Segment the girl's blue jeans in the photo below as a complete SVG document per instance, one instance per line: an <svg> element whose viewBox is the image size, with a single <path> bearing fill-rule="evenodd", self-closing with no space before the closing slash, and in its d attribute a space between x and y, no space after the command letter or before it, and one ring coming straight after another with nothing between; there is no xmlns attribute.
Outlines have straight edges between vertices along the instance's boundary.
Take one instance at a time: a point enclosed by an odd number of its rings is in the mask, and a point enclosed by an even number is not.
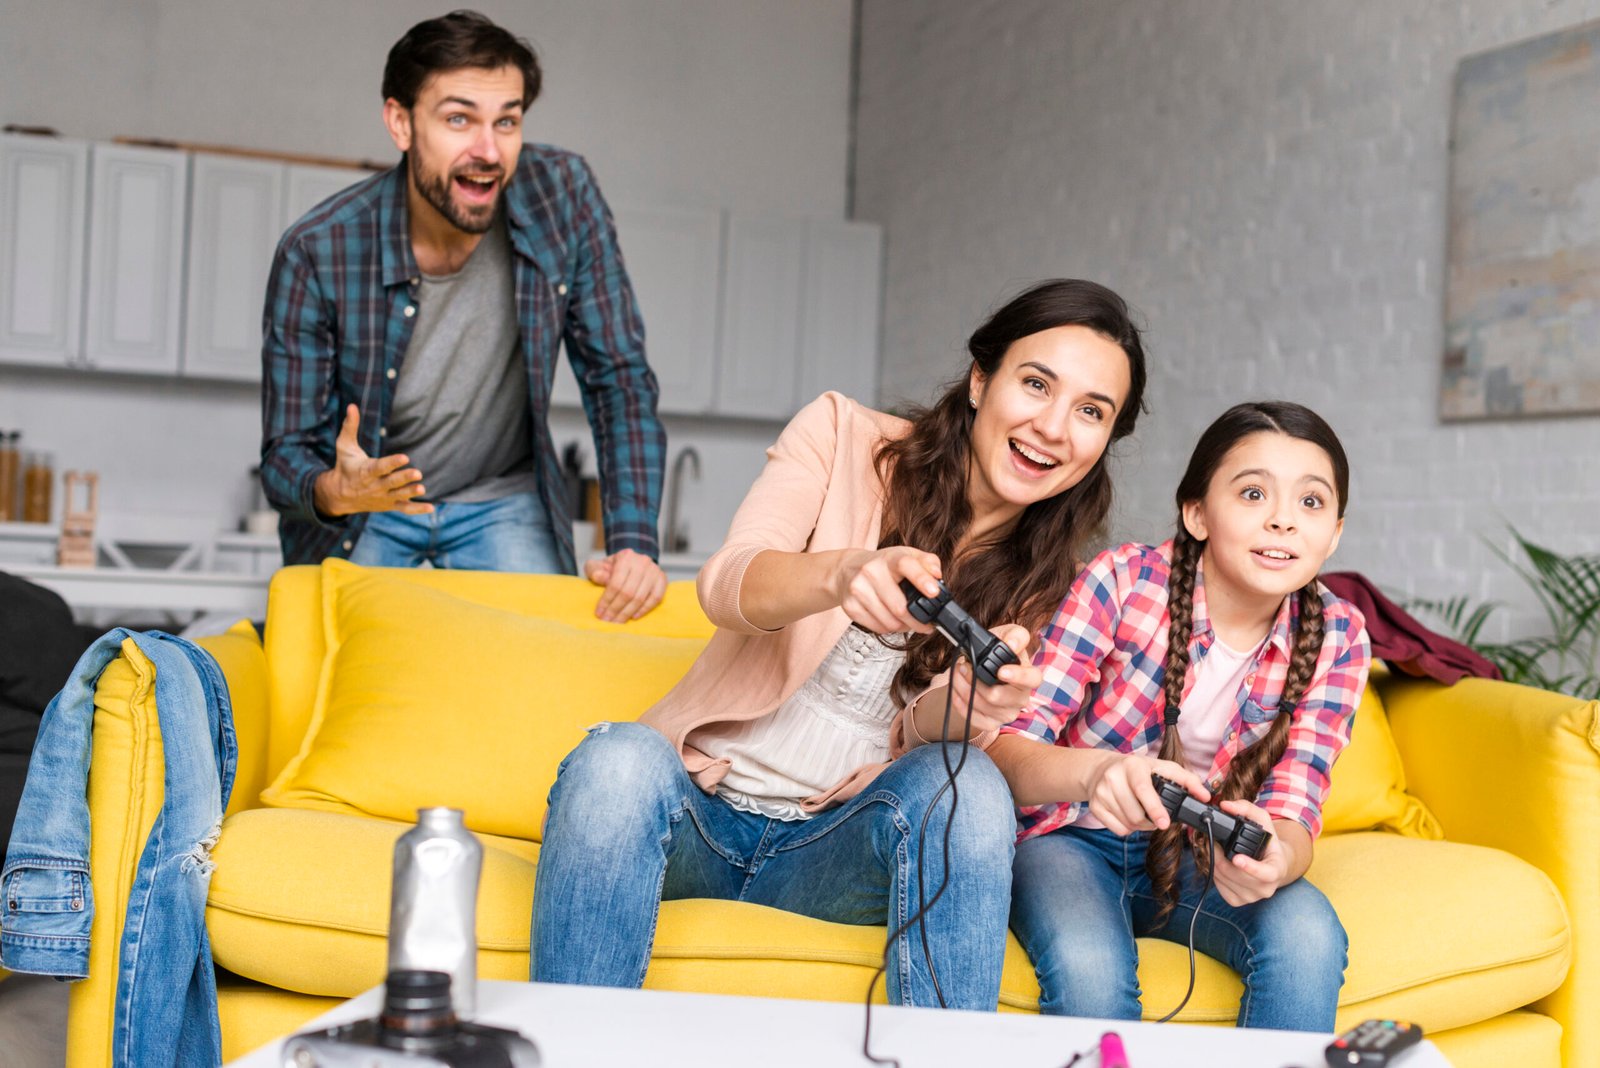
<svg viewBox="0 0 1600 1068"><path fill-rule="evenodd" d="M1068 827L1024 841L1016 846L1011 926L1034 963L1041 988L1042 1013L1135 1020L1142 1014L1135 938L1151 936L1186 945L1195 908L1200 912L1195 934L1196 950L1230 966L1244 981L1237 1024L1247 1027L1332 1032L1347 956L1347 938L1335 912L1323 894L1303 878L1277 890L1272 897L1240 907L1228 905L1214 888L1207 892L1187 850L1179 869L1177 905L1163 922L1156 921L1157 905L1144 861L1150 835L1140 832L1122 838L1107 830ZM1151 1005L1149 1010L1160 1016L1175 1006Z"/></svg>
<svg viewBox="0 0 1600 1068"><path fill-rule="evenodd" d="M600 724L564 761L551 794L535 885L531 976L534 980L636 988L645 980L661 900L701 898L748 901L835 922L900 927L918 907L917 860L923 853L927 894L931 896L948 864L950 884L926 918L928 945L947 1006L990 1011L996 1007L1004 954L1015 823L1012 795L990 758L973 747L957 779L959 799L947 853L943 847L949 792L937 802L921 845L918 827L947 775L938 745L921 746L892 763L856 797L808 820L779 821L740 811L694 785L671 742L650 727L625 722ZM916 929L897 940L889 959L886 990L891 1003L930 1006L938 1004Z"/></svg>

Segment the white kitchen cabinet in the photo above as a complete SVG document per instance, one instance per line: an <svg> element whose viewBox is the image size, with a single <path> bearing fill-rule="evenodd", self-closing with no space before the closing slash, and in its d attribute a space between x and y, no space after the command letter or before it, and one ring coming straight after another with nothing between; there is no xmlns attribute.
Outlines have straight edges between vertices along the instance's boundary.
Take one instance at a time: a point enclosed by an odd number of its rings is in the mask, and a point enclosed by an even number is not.
<svg viewBox="0 0 1600 1068"><path fill-rule="evenodd" d="M305 165L291 165L286 168L284 206L280 231L290 227L325 199L371 176L373 172L358 169Z"/></svg>
<svg viewBox="0 0 1600 1068"><path fill-rule="evenodd" d="M717 306L722 237L722 213L714 209L621 209L616 213L620 243L646 326L647 354L661 386L661 410L671 413L698 414L711 410L716 383Z"/></svg>
<svg viewBox="0 0 1600 1068"><path fill-rule="evenodd" d="M225 156L198 154L193 157L188 235L188 263L182 371L190 376L259 382L261 371L261 327L264 296L273 253L282 228L284 168L281 164Z"/></svg>
<svg viewBox="0 0 1600 1068"><path fill-rule="evenodd" d="M744 417L786 419L797 409L799 334L806 225L805 220L734 215L729 218L723 279L716 410L722 414Z"/></svg>
<svg viewBox="0 0 1600 1068"><path fill-rule="evenodd" d="M84 348L86 365L96 369L173 374L180 368L185 211L189 157L183 151L97 144L91 153L90 213Z"/></svg>
<svg viewBox="0 0 1600 1068"><path fill-rule="evenodd" d="M618 241L645 326L647 357L660 385L659 411L674 414L703 414L713 409L716 380L717 305L723 214L715 209L622 207L615 210ZM552 402L577 407L582 402L571 366L557 372Z"/></svg>
<svg viewBox="0 0 1600 1068"><path fill-rule="evenodd" d="M183 373L192 376L256 382L260 381L261 325L265 297L273 256L282 233L323 200L369 176L369 172L357 169L284 164L197 153L193 163L188 231L189 256Z"/></svg>
<svg viewBox="0 0 1600 1068"><path fill-rule="evenodd" d="M882 231L876 224L822 220L807 222L797 405L802 405L826 390L835 390L868 405L875 405L878 385Z"/></svg>
<svg viewBox="0 0 1600 1068"><path fill-rule="evenodd" d="M82 142L27 136L0 135L0 361L62 367L78 360L81 341L83 272L87 217L88 145Z"/></svg>

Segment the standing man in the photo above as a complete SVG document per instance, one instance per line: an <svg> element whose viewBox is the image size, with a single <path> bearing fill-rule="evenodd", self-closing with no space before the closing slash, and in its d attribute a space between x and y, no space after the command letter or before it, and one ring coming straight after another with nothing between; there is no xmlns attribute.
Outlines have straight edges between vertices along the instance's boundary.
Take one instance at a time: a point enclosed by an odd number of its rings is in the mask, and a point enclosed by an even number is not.
<svg viewBox="0 0 1600 1068"><path fill-rule="evenodd" d="M433 566L541 572L576 572L569 500L546 417L562 343L574 365L597 448L607 557L586 564L588 578L606 587L595 614L615 622L637 617L660 601L667 579L655 561L665 433L656 415L658 384L645 359L642 324L619 252L609 210L584 160L562 149L523 143L523 117L540 90L541 71L529 45L475 12L459 11L414 25L390 50L383 79L384 121L403 161L320 204L283 235L274 260L264 311L262 482L278 512L285 563L314 563L332 554L371 566Z"/></svg>

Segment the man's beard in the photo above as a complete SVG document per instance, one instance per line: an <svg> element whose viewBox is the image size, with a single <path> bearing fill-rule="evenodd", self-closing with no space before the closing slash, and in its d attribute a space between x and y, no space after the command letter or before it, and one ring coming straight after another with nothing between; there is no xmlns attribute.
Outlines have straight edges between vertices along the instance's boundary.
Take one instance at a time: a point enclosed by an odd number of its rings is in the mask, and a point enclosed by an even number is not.
<svg viewBox="0 0 1600 1068"><path fill-rule="evenodd" d="M454 226L461 231L472 234L485 234L493 225L504 190L503 183L494 202L481 210L467 209L456 203L451 194L454 175L431 174L424 171L418 155L414 152L409 154L411 180L426 201ZM503 172L496 171L493 176L503 179ZM482 174L490 172L470 172Z"/></svg>

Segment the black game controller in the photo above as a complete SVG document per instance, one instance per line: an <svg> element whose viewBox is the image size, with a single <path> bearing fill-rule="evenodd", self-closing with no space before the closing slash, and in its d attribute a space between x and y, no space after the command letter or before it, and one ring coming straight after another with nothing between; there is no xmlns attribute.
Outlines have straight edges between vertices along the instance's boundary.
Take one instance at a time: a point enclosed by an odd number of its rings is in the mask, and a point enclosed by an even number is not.
<svg viewBox="0 0 1600 1068"><path fill-rule="evenodd" d="M988 686L1002 684L997 673L1003 665L1019 663L1017 656L1003 641L973 620L963 608L953 600L949 590L940 582L940 595L936 598L927 597L908 580L901 580L900 586L907 599L910 614L920 622L931 624L969 658L977 678Z"/></svg>
<svg viewBox="0 0 1600 1068"><path fill-rule="evenodd" d="M1250 820L1235 816L1215 806L1204 803L1195 798L1180 784L1153 774L1152 780L1169 815L1180 823L1203 833L1209 822L1215 843L1227 857L1243 854L1257 860L1263 859L1271 836L1268 831Z"/></svg>

